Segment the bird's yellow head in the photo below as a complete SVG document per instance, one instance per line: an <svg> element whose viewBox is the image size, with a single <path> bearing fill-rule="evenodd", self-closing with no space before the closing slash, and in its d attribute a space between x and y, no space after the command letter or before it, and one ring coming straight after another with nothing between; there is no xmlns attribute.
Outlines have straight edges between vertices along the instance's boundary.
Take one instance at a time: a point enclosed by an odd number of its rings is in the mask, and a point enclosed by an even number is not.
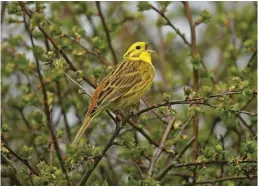
<svg viewBox="0 0 258 186"><path fill-rule="evenodd" d="M151 63L151 55L150 53L154 51L148 50L148 44L150 43L142 42L134 42L125 53L123 56L124 59L135 60L141 60L146 62Z"/></svg>

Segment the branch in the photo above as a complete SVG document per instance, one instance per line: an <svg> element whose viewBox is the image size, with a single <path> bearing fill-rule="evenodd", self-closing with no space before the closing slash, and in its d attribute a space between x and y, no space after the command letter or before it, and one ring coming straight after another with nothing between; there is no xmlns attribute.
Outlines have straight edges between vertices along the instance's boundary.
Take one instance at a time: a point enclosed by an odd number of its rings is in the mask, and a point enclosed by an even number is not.
<svg viewBox="0 0 258 186"><path fill-rule="evenodd" d="M64 73L67 78L68 78L76 85L83 91L81 92L87 95L90 96L89 92L88 94L87 92L81 85L74 80L66 73Z"/></svg>
<svg viewBox="0 0 258 186"><path fill-rule="evenodd" d="M96 1L96 4L100 18L101 18L102 24L104 28L106 35L107 40L109 45L110 50L111 50L114 62L116 65L118 62L118 61L113 48L112 45L110 35L106 24L105 21L104 17L101 11L100 2L98 1Z"/></svg>
<svg viewBox="0 0 258 186"><path fill-rule="evenodd" d="M159 180L163 178L172 168L193 167L210 165L229 164L230 162L226 160L216 160L218 161L213 160L211 161L198 162L184 163L173 163L173 162L169 164L168 165L168 166L164 168L161 172L161 173L155 178ZM240 161L237 163L257 163L257 160L242 160L244 161Z"/></svg>
<svg viewBox="0 0 258 186"><path fill-rule="evenodd" d="M208 104L207 101L210 99L221 97L227 95L242 94L242 91L228 91L230 92L219 93L221 94L212 95L206 98L204 97L200 97L189 99L180 100L174 101L165 102L157 104L153 104L152 106L145 108L141 110L137 113L138 116L153 109L159 108L161 107L174 105L181 104L191 104L189 105L195 104L199 104L208 106L212 107L217 108L216 106ZM234 112L247 114L253 116L257 116L257 113L253 113L245 111L240 111L231 109L230 111ZM255 90L254 89L253 93L256 97L257 94L257 91Z"/></svg>
<svg viewBox="0 0 258 186"><path fill-rule="evenodd" d="M33 53L36 63L36 68L41 86L42 90L43 97L44 101L43 101L45 113L47 118L47 125L51 135L55 150L63 172L65 175L67 182L68 185L70 185L70 181L64 164L59 146L57 142L57 139L55 135L55 132L52 126L51 121L49 107L48 102L48 98L46 89L43 78L42 73L41 75L39 60L34 50L35 46L32 34L29 29L29 27L26 21L26 18L24 13L24 20L25 28L30 38L31 44L33 49ZM20 2L18 2L22 4L24 3Z"/></svg>
<svg viewBox="0 0 258 186"><path fill-rule="evenodd" d="M257 178L257 175L250 175L248 176L234 176L221 178L209 181L204 181L193 183L182 184L179 186L190 186L194 185L207 184L213 184L213 185L218 182L221 182L231 180L237 180L246 179L250 179L250 180L254 178Z"/></svg>
<svg viewBox="0 0 258 186"><path fill-rule="evenodd" d="M162 17L167 21L167 23L176 33L177 34L183 39L184 43L190 47L191 45L187 40L185 37L185 35L181 33L179 29L174 26L164 14L164 13L159 10L153 6L151 5L150 5L153 10L155 11Z"/></svg>
<svg viewBox="0 0 258 186"><path fill-rule="evenodd" d="M195 28L195 24L193 23L191 10L190 10L188 2L183 2L188 20L190 25L191 35L191 49L192 57L195 57L197 53L196 48L196 39ZM197 158L198 144L198 140L199 122L199 115L196 115L193 119L193 132L195 136L195 140L193 144L193 148L192 155L193 160L196 160ZM199 86L198 82L199 82L198 74L198 70L197 69L193 67L193 90L196 92L198 92Z"/></svg>
<svg viewBox="0 0 258 186"><path fill-rule="evenodd" d="M108 150L112 145L115 139L118 135L120 132L122 128L122 126L121 125L117 123L116 126L115 130L113 134L107 143L102 151L102 154L100 156L96 157L96 159L94 161L94 165L91 167L89 169L83 176L78 185L79 186L84 186L92 173L102 159L105 155Z"/></svg>
<svg viewBox="0 0 258 186"><path fill-rule="evenodd" d="M138 125L131 120L128 120L128 122L133 128L139 132L148 140L150 144L152 144L157 147L159 147L159 144L152 140L152 139L144 129L138 126L136 126ZM163 150L168 153L169 153L171 152L167 151L164 147Z"/></svg>
<svg viewBox="0 0 258 186"><path fill-rule="evenodd" d="M174 158L176 161L180 161L179 160L183 155L185 152L190 146L193 142L195 138L196 137L192 137L190 140L182 149ZM165 169L161 171L160 174L159 173L156 177L155 175L155 179L160 180L166 175L169 170L168 168L169 168L168 166L164 168Z"/></svg>
<svg viewBox="0 0 258 186"><path fill-rule="evenodd" d="M159 146L156 150L156 151L153 156L151 160L151 163L150 164L148 174L147 172L148 177L151 177L152 176L155 165L159 158L162 152L165 145L165 143L169 134L169 133L173 126L176 119L175 118L174 116L169 122L165 131L162 137L162 139Z"/></svg>
<svg viewBox="0 0 258 186"><path fill-rule="evenodd" d="M22 163L28 168L31 172L32 173L38 176L39 176L39 173L33 169L31 165L29 163L27 159L24 159L17 154L8 146L3 142L2 141L2 146L4 147L14 156Z"/></svg>
<svg viewBox="0 0 258 186"><path fill-rule="evenodd" d="M57 79L56 83L57 89L57 94L60 106L61 106L61 110L63 114L65 127L66 129L67 136L70 142L71 140L71 133L68 122L67 117L63 103L61 94L61 90L60 83Z"/></svg>
<svg viewBox="0 0 258 186"><path fill-rule="evenodd" d="M187 149L188 149L195 139L195 136L193 136L187 143L184 147L178 154L177 156L176 154L175 160L178 161L179 161L179 160L183 155Z"/></svg>
<svg viewBox="0 0 258 186"><path fill-rule="evenodd" d="M243 124L248 130L249 128L250 133L254 136L256 136L256 131L255 133L252 129L252 126L247 124L245 120L243 119L241 115L238 115L238 117Z"/></svg>
<svg viewBox="0 0 258 186"><path fill-rule="evenodd" d="M252 116L257 116L257 113L247 112L249 111L244 111L238 110L230 109L228 110L232 112L246 114ZM207 103L199 103L213 108L219 108L217 106Z"/></svg>

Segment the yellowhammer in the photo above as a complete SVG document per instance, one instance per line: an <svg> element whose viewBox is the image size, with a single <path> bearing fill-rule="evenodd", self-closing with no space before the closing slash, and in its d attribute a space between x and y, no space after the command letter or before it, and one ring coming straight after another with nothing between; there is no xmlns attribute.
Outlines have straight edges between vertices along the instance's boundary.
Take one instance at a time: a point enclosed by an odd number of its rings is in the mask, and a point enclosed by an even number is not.
<svg viewBox="0 0 258 186"><path fill-rule="evenodd" d="M73 144L76 144L80 139L94 117L102 111L107 109L116 110L122 109L134 104L137 103L144 94L151 86L154 75L154 68L151 61L151 57L150 53L153 52L147 48L149 43L143 42L137 42L132 44L123 56L122 62L115 67L101 82L97 87L91 98L90 102L85 118L81 127L73 140Z"/></svg>

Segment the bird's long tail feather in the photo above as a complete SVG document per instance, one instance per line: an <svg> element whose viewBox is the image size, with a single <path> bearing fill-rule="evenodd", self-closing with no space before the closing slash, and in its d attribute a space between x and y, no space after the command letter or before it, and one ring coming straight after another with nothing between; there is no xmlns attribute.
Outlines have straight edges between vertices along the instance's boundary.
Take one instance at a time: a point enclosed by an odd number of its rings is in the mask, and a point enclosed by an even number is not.
<svg viewBox="0 0 258 186"><path fill-rule="evenodd" d="M72 143L73 144L77 144L80 139L81 138L83 134L89 126L91 122L95 115L91 116L90 115L86 115L84 121L83 119L83 123L76 135Z"/></svg>

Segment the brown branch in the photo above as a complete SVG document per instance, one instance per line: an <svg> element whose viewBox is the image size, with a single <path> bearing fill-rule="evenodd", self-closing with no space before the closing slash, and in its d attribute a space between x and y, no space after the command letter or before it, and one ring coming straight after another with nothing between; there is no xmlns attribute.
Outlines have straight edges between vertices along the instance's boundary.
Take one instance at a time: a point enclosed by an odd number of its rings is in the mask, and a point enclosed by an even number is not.
<svg viewBox="0 0 258 186"><path fill-rule="evenodd" d="M96 5L98 10L99 15L101 19L101 21L105 31L107 40L109 45L109 47L111 51L115 65L116 64L118 63L117 57L116 56L112 45L110 36L109 31L107 26L103 15L101 10L100 3L99 1L96 1Z"/></svg>
<svg viewBox="0 0 258 186"><path fill-rule="evenodd" d="M7 11L5 11L7 6L7 2L6 1L2 1L4 2L1 2L1 25L3 25L6 12Z"/></svg>
<svg viewBox="0 0 258 186"><path fill-rule="evenodd" d="M137 124L130 120L128 120L128 122L132 127L143 135L149 142L150 143L157 147L159 147L159 144L152 140L150 136L149 136L147 132L145 132L145 130L137 125Z"/></svg>
<svg viewBox="0 0 258 186"><path fill-rule="evenodd" d="M183 155L188 148L190 147L193 142L195 138L196 137L192 137L188 143L184 146L178 154L174 157L172 158L175 159L176 161L180 161L179 160ZM168 168L168 166L164 168L165 169L160 172L162 173L159 173L156 177L155 175L155 179L160 180L166 175L169 170L170 169L166 169Z"/></svg>
<svg viewBox="0 0 258 186"><path fill-rule="evenodd" d="M165 15L165 14L156 8L154 6L150 5L153 10L155 11L162 17L167 21L167 23L176 33L177 34L183 39L184 43L190 47L191 45L187 40L185 37L185 35L181 33L179 29L175 27Z"/></svg>
<svg viewBox="0 0 258 186"><path fill-rule="evenodd" d="M23 121L24 121L25 124L27 128L32 134L32 144L34 148L36 151L38 157L40 160L40 154L37 148L37 144L36 146L34 139L36 136L36 134L34 132L32 127L30 123L25 116L24 111L23 113L23 109L19 108L16 109L18 109Z"/></svg>
<svg viewBox="0 0 258 186"><path fill-rule="evenodd" d="M78 185L79 186L84 186L92 173L95 169L99 163L105 155L106 153L112 145L115 139L118 135L120 132L122 128L122 126L118 123L116 123L116 127L114 132L110 139L109 140L102 151L102 154L100 156L96 157L94 161L94 165L91 167L89 169L83 176Z"/></svg>
<svg viewBox="0 0 258 186"><path fill-rule="evenodd" d="M206 184L210 184L214 185L215 183L220 182L231 180L237 180L248 179L252 180L251 179L257 178L257 175L251 175L247 176L235 176L225 177L209 181L204 181L193 183L182 184L179 186L190 186L195 185Z"/></svg>
<svg viewBox="0 0 258 186"><path fill-rule="evenodd" d="M156 151L151 159L150 165L149 167L148 174L147 172L148 177L151 177L152 176L155 165L157 162L162 152L165 145L165 143L169 134L169 133L171 130L173 126L176 119L175 118L174 116L169 122L165 131L162 137L162 139L160 143L158 149L157 147Z"/></svg>
<svg viewBox="0 0 258 186"><path fill-rule="evenodd" d="M229 161L225 160L214 160L210 161L197 162L183 163L173 163L168 164L168 166L164 168L156 178L158 180L162 179L168 172L169 171L173 168L180 168L193 167L211 165L219 165L224 164L226 165L230 163ZM240 161L237 163L257 163L257 160L242 160L244 161Z"/></svg>
<svg viewBox="0 0 258 186"><path fill-rule="evenodd" d="M36 70L38 74L39 80L41 85L43 97L44 101L43 101L45 113L47 118L47 125L51 135L52 141L54 145L55 150L63 172L65 175L67 182L68 185L70 185L70 181L64 164L59 146L57 142L57 138L56 138L54 129L53 128L51 123L51 119L48 102L48 98L46 89L43 78L42 73L41 75L39 60L34 50L33 50L33 54L36 62ZM35 46L32 34L29 28L28 24L26 20L25 13L24 16L24 20L25 28L29 36L31 43L33 49L35 48ZM23 9L24 11L24 6L23 2L19 2Z"/></svg>
<svg viewBox="0 0 258 186"><path fill-rule="evenodd" d="M243 124L250 132L254 137L256 134L257 133L252 130L252 126L248 125L244 119L243 119L241 115L238 115L238 117Z"/></svg>
<svg viewBox="0 0 258 186"><path fill-rule="evenodd" d="M69 79L82 90L82 93L87 95L90 96L89 92L88 94L87 92L82 86L73 79L66 73L64 73L67 78Z"/></svg>
<svg viewBox="0 0 258 186"><path fill-rule="evenodd" d="M189 22L191 33L191 49L192 57L194 58L196 55L197 54L196 43L195 24L194 24L192 19L192 15L188 2L183 2L188 20ZM193 132L195 136L195 140L193 144L193 148L192 155L193 160L196 160L197 158L198 144L198 140L199 122L199 115L196 115L193 119ZM193 90L198 93L199 85L198 70L193 67Z"/></svg>
<svg viewBox="0 0 258 186"><path fill-rule="evenodd" d="M31 165L29 163L27 159L24 159L17 154L7 145L3 142L2 141L2 146L5 148L15 157L28 168L31 172L32 173L38 176L39 176L39 173L33 169Z"/></svg>
<svg viewBox="0 0 258 186"><path fill-rule="evenodd" d="M188 149L195 139L195 136L193 136L181 150L178 154L177 156L176 154L175 160L178 161L179 161L179 160L183 155L187 149Z"/></svg>
<svg viewBox="0 0 258 186"><path fill-rule="evenodd" d="M257 113L247 112L249 111L244 111L238 110L230 109L228 110L232 112L246 114L252 116L257 116ZM214 105L207 103L196 103L199 104L205 105L216 109L218 108L218 107Z"/></svg>
<svg viewBox="0 0 258 186"><path fill-rule="evenodd" d="M67 117L63 103L61 94L61 90L60 83L57 79L56 83L57 89L57 94L58 98L62 113L63 113L65 127L68 139L69 139L70 142L71 140L71 133L68 123Z"/></svg>
<svg viewBox="0 0 258 186"><path fill-rule="evenodd" d="M152 106L145 108L141 110L137 113L138 116L153 109L159 108L161 107L174 105L181 104L188 104L192 105L193 104L197 104L209 106L214 108L218 108L216 106L209 104L206 102L210 99L221 97L226 95L241 94L243 93L240 91L235 91L237 92L231 91L228 92L225 92L220 94L212 95L206 98L202 97L192 98L193 99L188 99L173 101L165 102L157 104L153 104ZM231 109L230 111L238 113L242 113L247 114L252 116L256 116L257 114L258 113L253 113L246 111L240 111ZM254 95L257 95L256 89L254 92L253 90Z"/></svg>

